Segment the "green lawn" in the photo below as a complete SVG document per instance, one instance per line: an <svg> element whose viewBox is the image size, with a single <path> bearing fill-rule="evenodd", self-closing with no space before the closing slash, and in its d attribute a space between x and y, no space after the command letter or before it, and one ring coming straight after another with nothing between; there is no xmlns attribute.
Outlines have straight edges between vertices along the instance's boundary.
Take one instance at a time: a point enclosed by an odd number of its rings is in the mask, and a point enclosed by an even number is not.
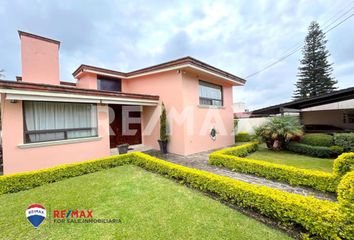
<svg viewBox="0 0 354 240"><path fill-rule="evenodd" d="M145 171L137 167L131 166L123 166L112 169L69 179L57 183L49 184L30 190L0 196L0 239L7 239L239 239L270 239L274 240L281 239L291 239L282 232L269 227L230 208L196 191L157 175ZM92 209L94 218L120 218L122 223L114 224L66 224L50 223L49 217L54 209ZM47 208L47 220L36 230L28 223L25 217L25 209L31 203L41 203Z"/></svg>
<svg viewBox="0 0 354 240"><path fill-rule="evenodd" d="M293 166L300 168L313 169L330 172L332 172L333 159L325 159L307 156L294 153L286 151L282 151L278 152L269 150L264 147L260 147L259 150L247 156L247 158L258 160L262 160L274 163L283 164Z"/></svg>

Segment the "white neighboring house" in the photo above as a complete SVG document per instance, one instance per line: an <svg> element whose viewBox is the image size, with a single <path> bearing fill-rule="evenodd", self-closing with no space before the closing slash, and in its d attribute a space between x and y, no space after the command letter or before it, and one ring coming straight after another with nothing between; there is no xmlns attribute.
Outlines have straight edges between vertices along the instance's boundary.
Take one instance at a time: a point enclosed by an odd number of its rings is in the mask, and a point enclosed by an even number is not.
<svg viewBox="0 0 354 240"><path fill-rule="evenodd" d="M233 104L234 114L234 118L236 122L237 120L237 125L235 131L236 135L237 134L241 132L246 132L252 134L254 133L254 128L259 126L261 125L268 120L268 117L252 118L250 118L252 113L247 109L246 108L246 104L243 102L238 102Z"/></svg>

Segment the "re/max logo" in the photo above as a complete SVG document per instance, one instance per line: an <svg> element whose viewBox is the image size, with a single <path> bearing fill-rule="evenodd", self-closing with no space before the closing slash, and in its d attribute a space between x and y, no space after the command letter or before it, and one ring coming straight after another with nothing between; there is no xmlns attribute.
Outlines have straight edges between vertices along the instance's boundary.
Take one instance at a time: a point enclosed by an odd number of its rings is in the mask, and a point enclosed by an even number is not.
<svg viewBox="0 0 354 240"><path fill-rule="evenodd" d="M94 211L90 210L54 210L53 213L53 217L56 218L60 219L69 218L93 218L92 212Z"/></svg>

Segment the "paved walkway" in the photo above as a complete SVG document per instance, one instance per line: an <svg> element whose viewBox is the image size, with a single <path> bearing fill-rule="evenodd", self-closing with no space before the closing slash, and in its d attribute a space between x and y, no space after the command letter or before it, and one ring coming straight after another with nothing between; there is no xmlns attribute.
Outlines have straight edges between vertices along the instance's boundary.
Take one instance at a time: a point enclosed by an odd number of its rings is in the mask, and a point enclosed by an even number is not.
<svg viewBox="0 0 354 240"><path fill-rule="evenodd" d="M154 150L144 151L148 154L171 162L189 167L207 171L220 175L243 181L249 183L267 186L285 191L292 193L299 194L306 196L313 196L317 198L322 199L333 201L337 201L334 194L320 192L309 188L303 187L297 187L282 183L251 175L232 171L228 169L214 166L208 164L208 155L211 151L194 154L187 156L183 156L169 153L164 155L158 151Z"/></svg>

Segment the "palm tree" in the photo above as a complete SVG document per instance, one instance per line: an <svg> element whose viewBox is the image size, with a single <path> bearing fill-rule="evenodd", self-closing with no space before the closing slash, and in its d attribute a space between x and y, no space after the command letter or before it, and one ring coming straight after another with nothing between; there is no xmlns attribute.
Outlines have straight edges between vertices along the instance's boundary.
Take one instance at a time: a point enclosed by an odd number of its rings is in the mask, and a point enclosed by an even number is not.
<svg viewBox="0 0 354 240"><path fill-rule="evenodd" d="M282 116L280 117L274 117L270 119L270 120L259 127L255 129L256 135L262 142L265 142L268 148L274 150L280 150L284 148L284 144L288 142L295 137L300 136L303 134L301 125L297 117L289 116Z"/></svg>
<svg viewBox="0 0 354 240"><path fill-rule="evenodd" d="M2 74L4 73L4 70L2 69L0 69L0 79L1 79L6 75Z"/></svg>

